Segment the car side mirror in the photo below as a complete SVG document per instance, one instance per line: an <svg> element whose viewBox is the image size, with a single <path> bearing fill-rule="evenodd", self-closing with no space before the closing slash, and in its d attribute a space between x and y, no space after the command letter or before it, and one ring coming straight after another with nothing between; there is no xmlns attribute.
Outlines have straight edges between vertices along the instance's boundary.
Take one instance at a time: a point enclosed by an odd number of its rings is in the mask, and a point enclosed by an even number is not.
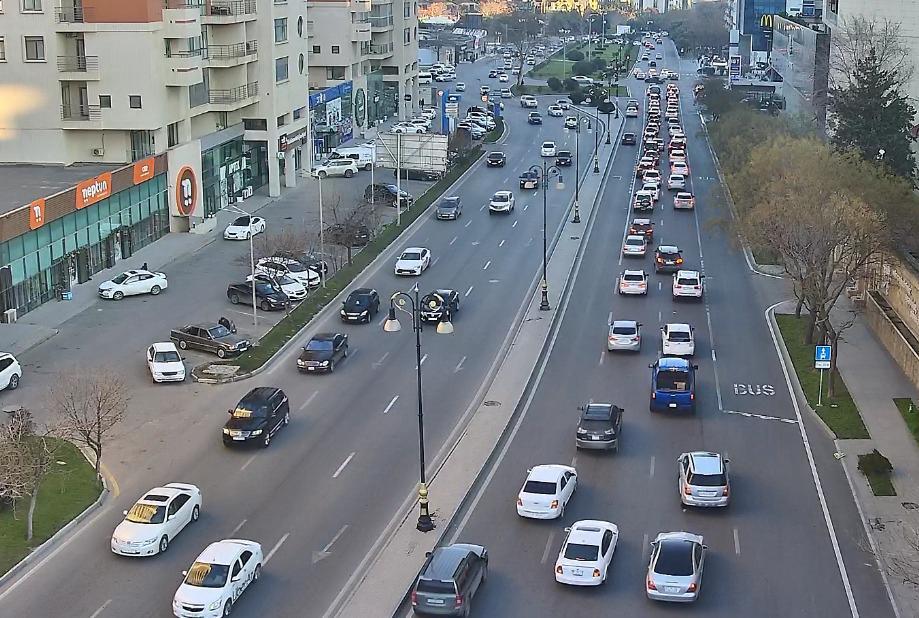
<svg viewBox="0 0 919 618"><path fill-rule="evenodd" d="M563 530L567 533L570 533L571 529L570 527L567 527Z"/></svg>
<svg viewBox="0 0 919 618"><path fill-rule="evenodd" d="M172 514L167 516L167 521L168 521L172 520L175 516L176 515Z"/></svg>
<svg viewBox="0 0 919 618"><path fill-rule="evenodd" d="M730 459L729 458L725 458L724 460L723 458L724 463L730 463Z"/></svg>
<svg viewBox="0 0 919 618"><path fill-rule="evenodd" d="M655 367L654 366L654 364L653 363L649 363L648 367L651 368Z"/></svg>
<svg viewBox="0 0 919 618"><path fill-rule="evenodd" d="M233 414L233 410L231 409L229 409L227 410L228 414L232 415Z"/></svg>
<svg viewBox="0 0 919 618"><path fill-rule="evenodd" d="M696 370L700 367L696 364L695 364L691 366L694 368L692 369Z"/></svg>
<svg viewBox="0 0 919 618"><path fill-rule="evenodd" d="M123 513L124 516L127 516L128 512L127 510L124 510Z"/></svg>
<svg viewBox="0 0 919 618"><path fill-rule="evenodd" d="M580 411L584 411L585 409L586 408L582 405L580 406L579 406L576 408Z"/></svg>
<svg viewBox="0 0 919 618"><path fill-rule="evenodd" d="M231 582L236 582L240 580L240 575L238 574L231 578Z"/></svg>
<svg viewBox="0 0 919 618"><path fill-rule="evenodd" d="M428 551L426 552L425 553L425 557L430 557L432 554L432 552Z"/></svg>
<svg viewBox="0 0 919 618"><path fill-rule="evenodd" d="M180 357L180 360L185 361L188 359L185 357Z"/></svg>

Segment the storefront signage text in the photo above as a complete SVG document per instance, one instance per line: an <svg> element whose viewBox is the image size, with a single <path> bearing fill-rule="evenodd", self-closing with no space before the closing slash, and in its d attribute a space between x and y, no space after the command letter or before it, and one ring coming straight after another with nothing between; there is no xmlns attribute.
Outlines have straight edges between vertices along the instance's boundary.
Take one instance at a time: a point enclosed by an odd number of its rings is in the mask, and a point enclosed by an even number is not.
<svg viewBox="0 0 919 618"><path fill-rule="evenodd" d="M155 163L154 157L150 157L136 162L133 167L133 180L135 185L140 184L154 177Z"/></svg>
<svg viewBox="0 0 919 618"><path fill-rule="evenodd" d="M31 230L37 229L43 225L45 220L45 198L40 198L29 204L29 226Z"/></svg>
<svg viewBox="0 0 919 618"><path fill-rule="evenodd" d="M112 175L109 171L96 177L81 182L76 185L75 191L76 209L79 210L96 203L110 196L112 189Z"/></svg>

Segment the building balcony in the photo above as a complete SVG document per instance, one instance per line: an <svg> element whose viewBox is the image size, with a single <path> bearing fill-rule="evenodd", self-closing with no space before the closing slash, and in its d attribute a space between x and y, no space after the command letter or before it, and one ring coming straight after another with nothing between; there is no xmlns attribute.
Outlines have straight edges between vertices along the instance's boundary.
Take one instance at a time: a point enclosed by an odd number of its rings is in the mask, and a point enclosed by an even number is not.
<svg viewBox="0 0 919 618"><path fill-rule="evenodd" d="M94 9L92 6L86 6L79 4L67 4L66 1L61 6L55 8L56 31L61 32L82 32L93 29L94 25L85 23L87 19L91 21Z"/></svg>
<svg viewBox="0 0 919 618"><path fill-rule="evenodd" d="M59 79L63 81L98 81L100 78L100 65L98 56L82 56L57 56L57 67L60 74Z"/></svg>
<svg viewBox="0 0 919 618"><path fill-rule="evenodd" d="M381 32L388 31L393 29L393 18L390 14L389 16L370 16L368 19L372 32Z"/></svg>
<svg viewBox="0 0 919 618"><path fill-rule="evenodd" d="M369 42L371 39L371 27L369 23L353 23L351 31L351 42Z"/></svg>
<svg viewBox="0 0 919 618"><path fill-rule="evenodd" d="M258 98L258 82L253 82L230 89L211 89L208 94L208 102L210 103L212 111L232 111L237 110L257 102Z"/></svg>
<svg viewBox="0 0 919 618"><path fill-rule="evenodd" d="M101 127L102 116L100 107L97 105L61 105L61 111L62 129L93 129Z"/></svg>
<svg viewBox="0 0 919 618"><path fill-rule="evenodd" d="M210 68L232 67L256 61L258 57L258 40L245 41L247 42L225 45L208 45L206 52L205 64Z"/></svg>
<svg viewBox="0 0 919 618"><path fill-rule="evenodd" d="M372 44L367 47L369 48L362 48L362 52L366 51L366 58L383 59L390 57L393 53L393 43L381 44L383 45Z"/></svg>
<svg viewBox="0 0 919 618"><path fill-rule="evenodd" d="M203 58L203 49L183 51L173 51L168 54L166 60L166 72L165 86L185 87L202 82L204 78L202 70Z"/></svg>
<svg viewBox="0 0 919 618"><path fill-rule="evenodd" d="M350 12L355 13L369 12L371 9L371 0L352 0L350 7Z"/></svg>
<svg viewBox="0 0 919 618"><path fill-rule="evenodd" d="M202 15L200 6L190 6L185 5L164 8L162 12L163 18L163 36L167 39L184 39L200 37L202 33L201 24Z"/></svg>
<svg viewBox="0 0 919 618"><path fill-rule="evenodd" d="M371 0L371 6L391 5L393 4L392 0Z"/></svg>
<svg viewBox="0 0 919 618"><path fill-rule="evenodd" d="M208 24L230 24L256 20L257 16L257 0L210 0L211 2L204 7L205 11L202 17L203 23Z"/></svg>

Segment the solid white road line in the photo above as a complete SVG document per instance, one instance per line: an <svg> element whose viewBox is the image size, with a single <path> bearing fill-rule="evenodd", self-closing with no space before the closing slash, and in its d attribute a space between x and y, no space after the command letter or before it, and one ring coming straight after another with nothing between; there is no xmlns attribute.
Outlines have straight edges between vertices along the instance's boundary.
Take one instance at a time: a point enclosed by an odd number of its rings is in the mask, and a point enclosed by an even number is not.
<svg viewBox="0 0 919 618"><path fill-rule="evenodd" d="M789 395L791 399L808 462L816 490L819 502L836 559L838 569L845 591L850 609L852 618L858 618L859 614L835 530L818 473L806 429L795 392L792 385L788 368L782 355L777 336L769 316L777 306L786 301L773 304L765 310L765 317L784 376Z"/></svg>
<svg viewBox="0 0 919 618"><path fill-rule="evenodd" d="M505 241L506 240L502 239L499 244L498 246L501 247L505 244Z"/></svg>
<svg viewBox="0 0 919 618"><path fill-rule="evenodd" d="M398 399L399 399L399 395L395 395L386 407L383 412L384 414L388 414L388 413L395 404Z"/></svg>
<svg viewBox="0 0 919 618"><path fill-rule="evenodd" d="M245 470L255 459L256 455L251 455L241 467L240 470L241 472Z"/></svg>
<svg viewBox="0 0 919 618"><path fill-rule="evenodd" d="M234 527L229 536L232 537L247 523L247 519L244 519L241 521Z"/></svg>
<svg viewBox="0 0 919 618"><path fill-rule="evenodd" d="M655 456L651 456L650 462L650 466L649 475L652 479L654 477L655 467Z"/></svg>
<svg viewBox="0 0 919 618"><path fill-rule="evenodd" d="M739 532L737 527L734 527L733 529L734 547L736 555L740 555L741 552L740 547Z"/></svg>
<svg viewBox="0 0 919 618"><path fill-rule="evenodd" d="M464 297L468 297L473 289L474 286L470 286L466 292L464 296Z"/></svg>
<svg viewBox="0 0 919 618"><path fill-rule="evenodd" d="M99 607L90 617L91 618L97 618L105 609L112 601L112 599L109 599Z"/></svg>
<svg viewBox="0 0 919 618"><path fill-rule="evenodd" d="M303 411L315 398L319 393L318 389L309 396L299 408L298 411Z"/></svg>
<svg viewBox="0 0 919 618"><path fill-rule="evenodd" d="M545 564L549 557L552 547L555 535L555 531L551 531L547 540L546 544L541 560L541 564Z"/></svg>
<svg viewBox="0 0 919 618"><path fill-rule="evenodd" d="M454 236L449 243L451 246L455 243L458 238L457 236Z"/></svg>
<svg viewBox="0 0 919 618"><path fill-rule="evenodd" d="M273 548L269 552L266 556L263 562L263 566L267 565L270 560L277 551L290 535L290 532L284 534Z"/></svg>
<svg viewBox="0 0 919 618"><path fill-rule="evenodd" d="M483 270L487 270L491 263L491 260L488 260L483 267Z"/></svg>
<svg viewBox="0 0 919 618"><path fill-rule="evenodd" d="M341 473L347 466L353 458L357 452L351 452L349 456L347 457L333 474L332 479L337 478Z"/></svg>
<svg viewBox="0 0 919 618"><path fill-rule="evenodd" d="M463 356L457 364L453 372L457 373L462 370L463 363L464 363L467 357Z"/></svg>

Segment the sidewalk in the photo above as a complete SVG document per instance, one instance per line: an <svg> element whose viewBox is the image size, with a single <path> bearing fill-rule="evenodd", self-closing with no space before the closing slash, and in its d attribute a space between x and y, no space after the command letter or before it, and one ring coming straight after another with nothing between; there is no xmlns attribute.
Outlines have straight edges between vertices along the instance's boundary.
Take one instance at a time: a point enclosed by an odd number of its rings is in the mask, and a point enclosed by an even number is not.
<svg viewBox="0 0 919 618"><path fill-rule="evenodd" d="M842 462L868 531L875 545L874 550L895 598L901 616L919 616L919 589L903 582L904 576L919 577L919 555L916 550L919 531L919 448L893 401L893 397L910 397L919 404L919 393L868 327L863 318L859 317L854 326L845 332L837 350L838 368L850 393L855 401L871 437L866 440L837 440L837 450L845 454ZM890 460L893 466L892 480L898 495L891 497L874 496L863 474L857 470L858 455L870 452L875 448ZM837 311L841 318L853 306L844 297Z"/></svg>

